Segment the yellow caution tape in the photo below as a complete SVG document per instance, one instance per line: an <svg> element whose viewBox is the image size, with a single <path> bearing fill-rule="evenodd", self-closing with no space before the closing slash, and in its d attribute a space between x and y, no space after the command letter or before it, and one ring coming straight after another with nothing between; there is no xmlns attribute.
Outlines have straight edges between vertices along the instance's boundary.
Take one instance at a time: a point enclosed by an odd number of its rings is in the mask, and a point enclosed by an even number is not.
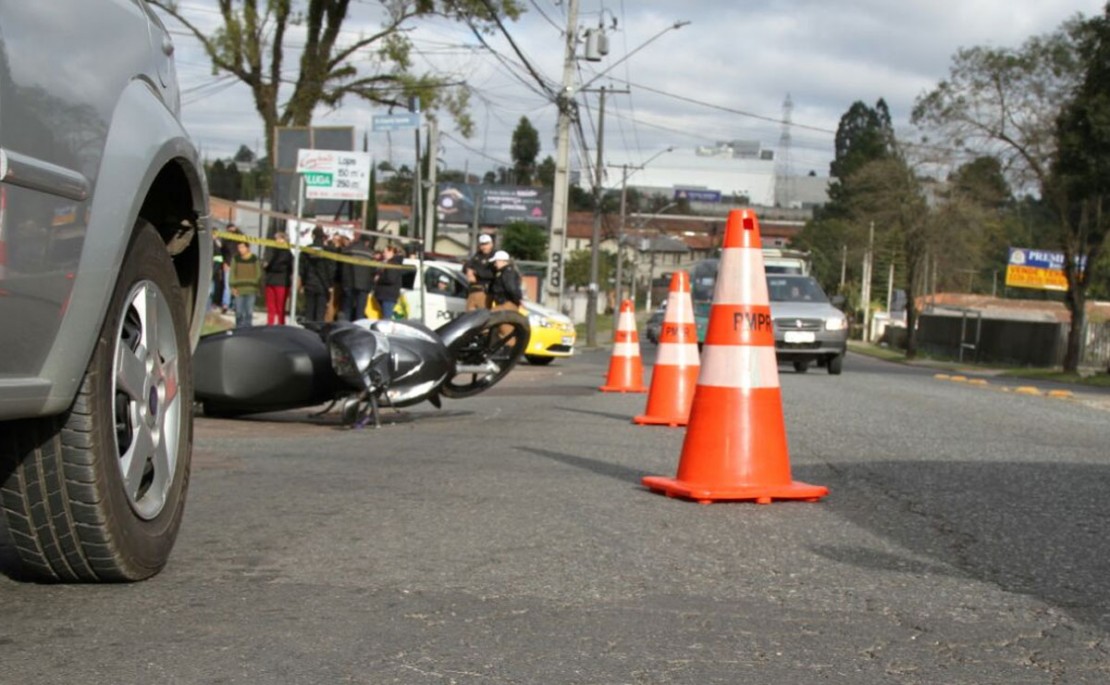
<svg viewBox="0 0 1110 685"><path fill-rule="evenodd" d="M314 247L303 247L299 250L303 253L350 264L370 266L378 268L394 269L415 270L415 266L393 264L356 257ZM282 243L275 240L250 236L240 233L235 233L223 231L213 231L214 236L221 239L260 245L280 249L292 250L293 246L288 243Z"/></svg>

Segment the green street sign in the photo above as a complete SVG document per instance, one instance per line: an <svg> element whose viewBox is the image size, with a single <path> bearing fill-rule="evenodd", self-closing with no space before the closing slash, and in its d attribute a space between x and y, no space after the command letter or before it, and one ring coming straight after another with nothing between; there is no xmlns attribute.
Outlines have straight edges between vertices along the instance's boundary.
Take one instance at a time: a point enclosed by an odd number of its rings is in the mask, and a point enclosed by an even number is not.
<svg viewBox="0 0 1110 685"><path fill-rule="evenodd" d="M306 172L304 176L306 186L311 187L329 187L333 185L333 174L329 173L313 172Z"/></svg>

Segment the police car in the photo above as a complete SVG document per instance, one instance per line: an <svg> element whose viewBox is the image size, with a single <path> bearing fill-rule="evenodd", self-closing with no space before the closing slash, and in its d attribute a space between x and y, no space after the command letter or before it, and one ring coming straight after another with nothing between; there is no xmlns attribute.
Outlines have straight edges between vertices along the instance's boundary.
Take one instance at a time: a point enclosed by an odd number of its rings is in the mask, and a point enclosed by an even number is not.
<svg viewBox="0 0 1110 685"><path fill-rule="evenodd" d="M402 290L407 308L407 319L420 321L434 329L465 313L468 285L460 263L441 260L420 260L409 258L404 260L404 265L413 267L403 273ZM530 320L531 332L525 352L526 359L531 363L539 365L548 364L557 358L572 356L576 338L575 328L569 317L526 299L519 310Z"/></svg>

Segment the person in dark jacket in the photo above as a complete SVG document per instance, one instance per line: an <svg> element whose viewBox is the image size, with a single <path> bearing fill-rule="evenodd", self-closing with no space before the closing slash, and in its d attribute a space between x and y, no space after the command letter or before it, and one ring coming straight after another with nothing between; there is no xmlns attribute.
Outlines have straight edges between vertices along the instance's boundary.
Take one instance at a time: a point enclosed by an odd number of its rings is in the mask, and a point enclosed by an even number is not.
<svg viewBox="0 0 1110 685"><path fill-rule="evenodd" d="M483 233L478 240L478 251L467 260L464 265L464 272L469 285L466 307L466 311L471 311L477 309L484 309L489 307L489 286L493 279L493 272L490 260L493 253L493 242L491 236Z"/></svg>
<svg viewBox="0 0 1110 685"><path fill-rule="evenodd" d="M402 282L402 270L398 268L382 268L378 272L373 292L381 310L383 319L393 319L394 308L400 297ZM389 244L384 248L382 261L388 265L403 265L403 256L396 246Z"/></svg>
<svg viewBox="0 0 1110 685"><path fill-rule="evenodd" d="M512 263L509 254L503 250L499 250L493 254L490 262L493 268L493 279L490 286L490 292L491 310L507 310L518 311L523 299L522 282L520 273Z"/></svg>
<svg viewBox="0 0 1110 685"><path fill-rule="evenodd" d="M265 293L267 313L267 325L285 325L287 301L292 274L293 260L286 234L279 232L274 235L274 239L280 246L270 248L263 263Z"/></svg>
<svg viewBox="0 0 1110 685"><path fill-rule="evenodd" d="M343 264L344 273L343 282L346 292L345 300L348 304L346 315L350 321L366 318L366 311L367 301L374 288L374 280L378 270L373 266L358 264ZM360 260L375 261L375 257L368 236L363 236L353 243L349 249L349 255Z"/></svg>
<svg viewBox="0 0 1110 685"><path fill-rule="evenodd" d="M334 280L335 267L338 262L326 257L306 252L301 256L300 267L301 287L304 293L305 307L305 321L325 321L330 289ZM313 228L312 248L322 251L326 250L325 240L327 236L321 226Z"/></svg>

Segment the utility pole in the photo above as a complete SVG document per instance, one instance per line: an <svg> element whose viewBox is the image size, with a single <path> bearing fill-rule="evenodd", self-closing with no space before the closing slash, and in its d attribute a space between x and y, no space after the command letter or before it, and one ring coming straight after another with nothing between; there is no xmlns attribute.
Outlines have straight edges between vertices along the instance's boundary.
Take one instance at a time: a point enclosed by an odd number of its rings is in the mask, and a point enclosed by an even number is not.
<svg viewBox="0 0 1110 685"><path fill-rule="evenodd" d="M863 280L861 290L861 299L864 310L863 321L864 326L863 331L862 338L864 342L870 342L870 307L873 258L874 224L872 220L869 227L869 238L868 247L865 253L863 265Z"/></svg>
<svg viewBox="0 0 1110 685"><path fill-rule="evenodd" d="M615 280L615 289L613 323L613 331L616 332L619 321L619 311L622 304L623 279L623 250L624 226L626 214L627 196L628 164L622 164L622 179L619 212L619 219L617 237L617 246Z"/></svg>
<svg viewBox="0 0 1110 685"><path fill-rule="evenodd" d="M435 244L435 225L437 192L436 194L437 172L437 156L439 147L437 122L433 119L429 119L428 126L428 154L429 160L428 189L425 206L424 227L424 252L434 252Z"/></svg>
<svg viewBox="0 0 1110 685"><path fill-rule="evenodd" d="M573 82L575 71L575 57L577 45L577 34L578 0L567 0L567 24L562 89L557 96L556 102L558 109L556 165L553 188L553 196L548 259L546 275L546 295L544 304L557 310L561 311L564 282L564 257L567 223L567 209L569 181L569 137L571 118L571 110L574 104Z"/></svg>
<svg viewBox="0 0 1110 685"><path fill-rule="evenodd" d="M600 95L598 121L598 131L594 188L594 211L591 244L590 279L588 290L586 323L587 327L587 347L596 346L597 307L599 288L599 270L601 233L604 165L603 161L605 104L607 89L603 87L599 89ZM629 91L611 91L625 93Z"/></svg>
<svg viewBox="0 0 1110 685"><path fill-rule="evenodd" d="M415 144L415 155L416 161L413 176L412 203L412 216L410 220L410 239L415 239L421 237L421 225L420 221L421 207L421 151L420 128L418 125L414 132ZM410 110L415 113L420 113L420 99L414 95L410 100Z"/></svg>

